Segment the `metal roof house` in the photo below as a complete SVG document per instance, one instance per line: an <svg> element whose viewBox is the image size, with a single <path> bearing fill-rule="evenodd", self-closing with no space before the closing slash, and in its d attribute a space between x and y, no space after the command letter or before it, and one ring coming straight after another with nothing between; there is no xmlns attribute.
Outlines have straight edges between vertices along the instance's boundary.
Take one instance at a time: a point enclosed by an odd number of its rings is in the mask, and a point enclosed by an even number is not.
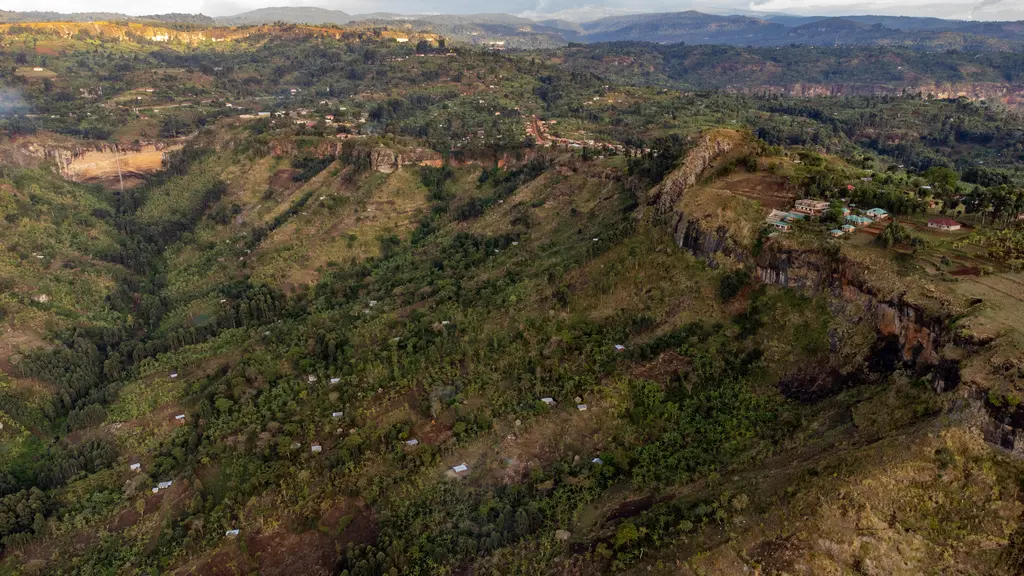
<svg viewBox="0 0 1024 576"><path fill-rule="evenodd" d="M417 439L410 439L405 441L406 445L411 447L416 446L420 443Z"/></svg>
<svg viewBox="0 0 1024 576"><path fill-rule="evenodd" d="M318 444L313 444L311 447L311 452L314 453L320 453L322 450L322 446Z"/></svg>
<svg viewBox="0 0 1024 576"><path fill-rule="evenodd" d="M928 223L929 228L945 231L955 231L961 229L961 224L954 220L947 218L932 219Z"/></svg>
<svg viewBox="0 0 1024 576"><path fill-rule="evenodd" d="M141 470L141 463L133 463L129 465L129 467L130 471L137 472Z"/></svg>
<svg viewBox="0 0 1024 576"><path fill-rule="evenodd" d="M337 411L332 413L332 418L340 418L344 416L344 412L340 411Z"/></svg>
<svg viewBox="0 0 1024 576"><path fill-rule="evenodd" d="M549 406L553 406L557 404L557 403L553 398L549 397L544 397L539 400Z"/></svg>
<svg viewBox="0 0 1024 576"><path fill-rule="evenodd" d="M457 475L465 474L469 470L468 466L464 463L451 467L451 471Z"/></svg>
<svg viewBox="0 0 1024 576"><path fill-rule="evenodd" d="M862 216L852 215L846 217L846 221L853 225L857 227L861 227L866 226L872 223L874 220Z"/></svg>
<svg viewBox="0 0 1024 576"><path fill-rule="evenodd" d="M883 220L889 217L889 213L885 210L880 208L872 208L866 211L866 215L873 220Z"/></svg>
<svg viewBox="0 0 1024 576"><path fill-rule="evenodd" d="M225 531L225 535L226 537L231 538L237 537L239 535L240 531L239 529L233 529Z"/></svg>

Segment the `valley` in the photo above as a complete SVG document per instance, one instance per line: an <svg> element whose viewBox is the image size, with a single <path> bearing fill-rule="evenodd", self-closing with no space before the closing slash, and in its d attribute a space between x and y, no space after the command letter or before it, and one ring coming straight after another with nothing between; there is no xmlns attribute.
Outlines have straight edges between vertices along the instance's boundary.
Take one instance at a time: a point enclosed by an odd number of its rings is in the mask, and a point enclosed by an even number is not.
<svg viewBox="0 0 1024 576"><path fill-rule="evenodd" d="M903 46L747 48L612 42L517 51L458 40L432 26L325 22L305 24L189 21L23 22L0 26L0 94L16 94L0 119L0 574L296 574L349 576L407 574L1017 574L1024 569L1022 264L1024 260L1024 126L1017 87L1022 60L1015 51L937 52ZM20 67L46 68L53 76L18 75Z"/></svg>

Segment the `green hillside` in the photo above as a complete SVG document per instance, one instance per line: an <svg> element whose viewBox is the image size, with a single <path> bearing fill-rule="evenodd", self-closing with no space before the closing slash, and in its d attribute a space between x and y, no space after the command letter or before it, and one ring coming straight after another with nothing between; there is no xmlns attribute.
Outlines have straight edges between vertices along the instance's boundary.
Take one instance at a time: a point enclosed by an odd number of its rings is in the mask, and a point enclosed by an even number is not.
<svg viewBox="0 0 1024 576"><path fill-rule="evenodd" d="M1024 568L1020 462L1014 453L1024 389L1021 354L1022 117L1010 109L966 99L903 97L814 98L673 90L534 53L507 55L451 43L427 33L282 25L155 41L125 23L64 37L41 25L6 31L0 61L53 68L56 79L16 79L32 112L11 111L0 144L0 324L0 574L60 574L1015 574ZM73 178L113 155L118 174L146 145L159 152L161 166L90 186ZM800 199L822 203L813 213L791 214ZM928 225L955 218L959 231Z"/></svg>

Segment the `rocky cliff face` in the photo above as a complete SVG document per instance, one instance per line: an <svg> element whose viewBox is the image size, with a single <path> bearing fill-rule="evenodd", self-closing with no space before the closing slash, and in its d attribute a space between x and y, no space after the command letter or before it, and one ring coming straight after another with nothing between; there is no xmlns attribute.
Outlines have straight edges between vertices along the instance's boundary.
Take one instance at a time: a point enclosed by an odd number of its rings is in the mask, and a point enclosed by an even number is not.
<svg viewBox="0 0 1024 576"><path fill-rule="evenodd" d="M182 148L181 143L151 142L137 142L129 144L115 144L106 142L63 144L43 144L25 139L6 151L12 164L26 166L37 166L47 161L53 162L61 176L70 181L110 184L125 179L134 180L161 171L166 154Z"/></svg>
<svg viewBox="0 0 1024 576"><path fill-rule="evenodd" d="M966 82L964 83L931 83L900 86L879 84L812 84L800 83L789 85L763 85L728 89L731 91L752 94L780 94L801 97L840 96L898 96L920 94L924 97L931 95L941 99L965 97L974 100L984 100L1001 103L1010 107L1024 108L1024 86L990 82Z"/></svg>
<svg viewBox="0 0 1024 576"><path fill-rule="evenodd" d="M401 156L387 148L381 147L373 150L370 157L371 163L371 168L375 171L387 174L392 173L399 169L402 163Z"/></svg>
<svg viewBox="0 0 1024 576"><path fill-rule="evenodd" d="M902 364L923 369L938 366L943 362L942 348L952 340L952 330L948 329L952 318L952 312L927 310L924 306L908 301L905 291L882 295L871 283L871 271L866 265L843 256L830 256L818 250L797 250L781 248L769 241L755 259L755 276L761 282L798 290L808 294L825 293L837 300L853 306L849 309L858 316L852 320L872 322L880 339L889 341L889 351ZM946 388L947 382L936 382L937 387Z"/></svg>
<svg viewBox="0 0 1024 576"><path fill-rule="evenodd" d="M658 214L667 214L673 211L685 192L695 184L706 170L718 159L742 143L742 137L739 133L729 130L716 130L701 135L684 157L679 167L650 193L650 203L654 205Z"/></svg>
<svg viewBox="0 0 1024 576"><path fill-rule="evenodd" d="M949 327L952 317L950 313L934 312L908 300L905 293L882 294L873 282L872 271L864 264L840 255L831 255L816 249L791 249L769 239L756 254L753 248L734 238L727 226L710 224L705 220L686 213L684 195L701 179L704 172L718 160L742 144L738 133L726 131L716 131L702 136L671 175L651 193L649 202L657 216L667 223L677 246L706 261L713 267L717 266L719 256L727 256L742 262L753 263L757 281L801 291L808 294L828 294L835 302L841 302L857 316L855 322L872 322L886 351L897 362L922 369L943 365L942 349L952 338ZM936 386L945 389L951 377L936 376Z"/></svg>

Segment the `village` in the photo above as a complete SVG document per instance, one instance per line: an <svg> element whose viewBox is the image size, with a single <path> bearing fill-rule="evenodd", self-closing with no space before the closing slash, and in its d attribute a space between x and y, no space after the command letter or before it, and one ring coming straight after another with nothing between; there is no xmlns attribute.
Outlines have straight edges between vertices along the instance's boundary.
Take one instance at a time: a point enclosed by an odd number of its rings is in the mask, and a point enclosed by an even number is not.
<svg viewBox="0 0 1024 576"><path fill-rule="evenodd" d="M811 218L821 218L834 209L841 213L843 224L829 230L829 235L836 238L842 237L870 227L876 224L888 223L893 217L887 210L877 207L860 210L855 205L847 203L845 199L834 205L831 201L816 199L802 199L796 201L792 209L788 211L772 209L765 219L766 224L777 232L792 232L796 223ZM948 217L938 217L927 220L927 228L940 232L953 232L961 230L962 224Z"/></svg>

